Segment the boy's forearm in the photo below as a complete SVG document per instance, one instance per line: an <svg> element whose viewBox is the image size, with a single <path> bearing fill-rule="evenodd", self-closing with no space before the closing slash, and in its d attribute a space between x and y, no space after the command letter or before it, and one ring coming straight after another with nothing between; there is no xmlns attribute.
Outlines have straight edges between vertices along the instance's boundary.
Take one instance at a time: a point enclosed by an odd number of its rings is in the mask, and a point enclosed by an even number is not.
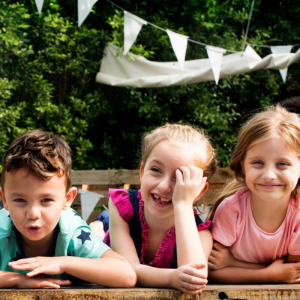
<svg viewBox="0 0 300 300"><path fill-rule="evenodd" d="M273 282L272 274L270 274L268 268L256 269L251 269L235 267L230 267L217 270L210 270L209 275L209 282L217 283L238 284L246 283L250 284L257 283L269 283Z"/></svg>
<svg viewBox="0 0 300 300"><path fill-rule="evenodd" d="M64 257L64 272L81 279L89 282L108 287L131 287L135 286L136 280L136 274L133 268L127 260L122 257L118 255L113 256L111 255L105 257L105 252L102 257L97 259L93 259L76 257Z"/></svg>
<svg viewBox="0 0 300 300"><path fill-rule="evenodd" d="M17 283L22 279L22 277L26 276L26 275L19 273L4 271L0 271L0 288L13 288L17 287Z"/></svg>

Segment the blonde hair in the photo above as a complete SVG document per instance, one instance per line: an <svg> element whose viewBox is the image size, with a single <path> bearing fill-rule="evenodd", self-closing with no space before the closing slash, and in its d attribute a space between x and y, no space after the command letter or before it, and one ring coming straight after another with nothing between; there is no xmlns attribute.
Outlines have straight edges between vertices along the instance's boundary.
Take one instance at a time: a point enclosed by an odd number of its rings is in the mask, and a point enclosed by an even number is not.
<svg viewBox="0 0 300 300"><path fill-rule="evenodd" d="M202 130L193 127L188 125L172 124L164 124L166 125L157 128L150 132L144 135L142 141L142 145L141 164L145 164L150 154L155 146L162 141L166 140L172 142L187 142L201 145L205 144L206 158L206 162L201 162L205 165L202 166L204 173L208 180L211 178L215 171L217 166L217 160L215 155L215 151L210 142Z"/></svg>
<svg viewBox="0 0 300 300"><path fill-rule="evenodd" d="M235 175L235 179L227 185L216 202L209 218L211 221L219 204L227 197L235 193L239 188L246 187L245 176L243 172L241 163L244 159L249 148L257 144L272 138L280 138L288 148L295 152L298 158L300 159L300 119L297 114L289 112L279 104L275 106L271 106L264 108L264 110L256 114L246 122L239 132L238 136L238 140L235 147L230 164L230 169L234 171ZM300 182L299 179L295 188L292 192L291 196L296 197L300 192Z"/></svg>

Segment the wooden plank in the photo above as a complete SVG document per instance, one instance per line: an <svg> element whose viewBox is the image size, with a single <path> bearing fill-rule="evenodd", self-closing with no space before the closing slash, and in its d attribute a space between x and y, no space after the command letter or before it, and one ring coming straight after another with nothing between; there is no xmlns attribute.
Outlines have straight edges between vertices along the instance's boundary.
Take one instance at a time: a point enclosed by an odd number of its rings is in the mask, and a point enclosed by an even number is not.
<svg viewBox="0 0 300 300"><path fill-rule="evenodd" d="M71 171L72 184L75 185L85 184L94 185L114 185L135 184L139 184L139 170L127 170L124 169L120 170L97 170L91 171L85 170Z"/></svg>
<svg viewBox="0 0 300 300"><path fill-rule="evenodd" d="M72 185L80 185L84 184L91 185L106 185L110 186L127 184L134 185L139 185L140 181L139 176L139 170L128 170L124 169L120 170L91 170L93 171L85 170L71 171ZM233 177L233 172L228 168L218 168L213 176L210 181L211 184L224 184Z"/></svg>
<svg viewBox="0 0 300 300"><path fill-rule="evenodd" d="M11 289L0 289L0 300L22 300L53 299L57 300L61 299L68 300L82 299L107 300L136 299L160 300L163 299L200 299L205 300L228 299L260 300L262 299L291 300L300 299L300 284L264 285L211 285L209 284L202 293L195 296L191 296L174 289L156 289L144 288L122 289L112 289L102 288L94 285L78 286L74 286L67 288L62 288L58 290L50 289L25 289L21 290Z"/></svg>

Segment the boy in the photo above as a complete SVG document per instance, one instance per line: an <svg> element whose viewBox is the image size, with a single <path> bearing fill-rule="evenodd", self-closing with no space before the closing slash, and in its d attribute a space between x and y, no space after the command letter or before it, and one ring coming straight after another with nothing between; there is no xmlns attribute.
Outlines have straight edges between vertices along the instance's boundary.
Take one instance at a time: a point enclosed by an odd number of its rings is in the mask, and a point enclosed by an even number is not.
<svg viewBox="0 0 300 300"><path fill-rule="evenodd" d="M127 261L104 244L90 229L77 213L70 207L77 193L76 187L71 187L71 151L67 143L61 137L37 130L21 134L9 147L4 158L0 194L5 209L0 210L0 288L39 288L43 287L58 288L62 285L70 285L72 276L100 285L111 287L133 287L136 282L136 275L132 267Z"/></svg>

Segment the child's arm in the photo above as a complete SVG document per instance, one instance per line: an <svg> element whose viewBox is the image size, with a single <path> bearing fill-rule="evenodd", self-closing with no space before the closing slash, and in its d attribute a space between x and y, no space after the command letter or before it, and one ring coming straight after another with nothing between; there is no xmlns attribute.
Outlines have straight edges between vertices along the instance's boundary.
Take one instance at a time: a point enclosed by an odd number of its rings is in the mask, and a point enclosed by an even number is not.
<svg viewBox="0 0 300 300"><path fill-rule="evenodd" d="M131 266L123 257L111 250L107 250L99 259L75 257L74 256L52 257L38 257L23 259L14 262L10 262L9 265L15 270L29 270L28 277L36 276L38 274L57 274L66 273L92 283L109 287L133 287L136 282L136 274Z"/></svg>
<svg viewBox="0 0 300 300"><path fill-rule="evenodd" d="M110 239L112 248L122 255L131 263L137 274L137 285L148 287L156 287L175 288L190 294L196 294L200 292L207 283L207 278L196 268L202 268L205 266L197 264L182 266L181 268L175 269L162 269L140 264L134 244L134 243L131 237L128 223L120 217L118 210L110 198L109 202L110 220L109 228L110 226Z"/></svg>
<svg viewBox="0 0 300 300"><path fill-rule="evenodd" d="M287 263L296 263L300 262L300 255L288 255L287 259L286 260Z"/></svg>
<svg viewBox="0 0 300 300"><path fill-rule="evenodd" d="M62 285L69 285L72 283L68 280L63 280L52 276L46 275L38 275L31 278L27 276L26 275L26 274L11 272L4 271L0 271L0 288L45 288L43 287L49 288L53 288L58 289Z"/></svg>
<svg viewBox="0 0 300 300"><path fill-rule="evenodd" d="M250 283L248 284L257 283L299 283L300 277L300 263L284 263L284 259L278 259L266 268L256 269L251 269L235 267L229 267L218 270L210 270L209 275L210 280L216 283L239 284Z"/></svg>
<svg viewBox="0 0 300 300"><path fill-rule="evenodd" d="M263 264L256 264L247 262L234 258L229 248L217 242L214 242L214 248L209 259L209 269L210 267L209 279L215 282L222 283L280 283L278 282L287 283L294 283L299 282L300 272L300 263L284 263L284 259L277 260L268 266Z"/></svg>
<svg viewBox="0 0 300 300"><path fill-rule="evenodd" d="M251 263L237 259L233 256L229 248L225 246L218 242L214 241L213 246L213 250L212 250L210 255L208 264L210 269L212 270L216 270L228 267L236 267L250 269L261 269L267 267L267 265L263 264L259 264Z"/></svg>
<svg viewBox="0 0 300 300"><path fill-rule="evenodd" d="M206 178L203 178L203 170L192 165L187 167L182 167L176 171L176 183L172 199L174 210L176 234L176 242L178 262L178 266L180 266L192 263L196 263L205 264L205 268L203 268L203 273L207 276L207 260L212 248L212 238L210 232L207 230L203 230L198 232L194 217L193 206L194 201L199 198L206 186Z"/></svg>

